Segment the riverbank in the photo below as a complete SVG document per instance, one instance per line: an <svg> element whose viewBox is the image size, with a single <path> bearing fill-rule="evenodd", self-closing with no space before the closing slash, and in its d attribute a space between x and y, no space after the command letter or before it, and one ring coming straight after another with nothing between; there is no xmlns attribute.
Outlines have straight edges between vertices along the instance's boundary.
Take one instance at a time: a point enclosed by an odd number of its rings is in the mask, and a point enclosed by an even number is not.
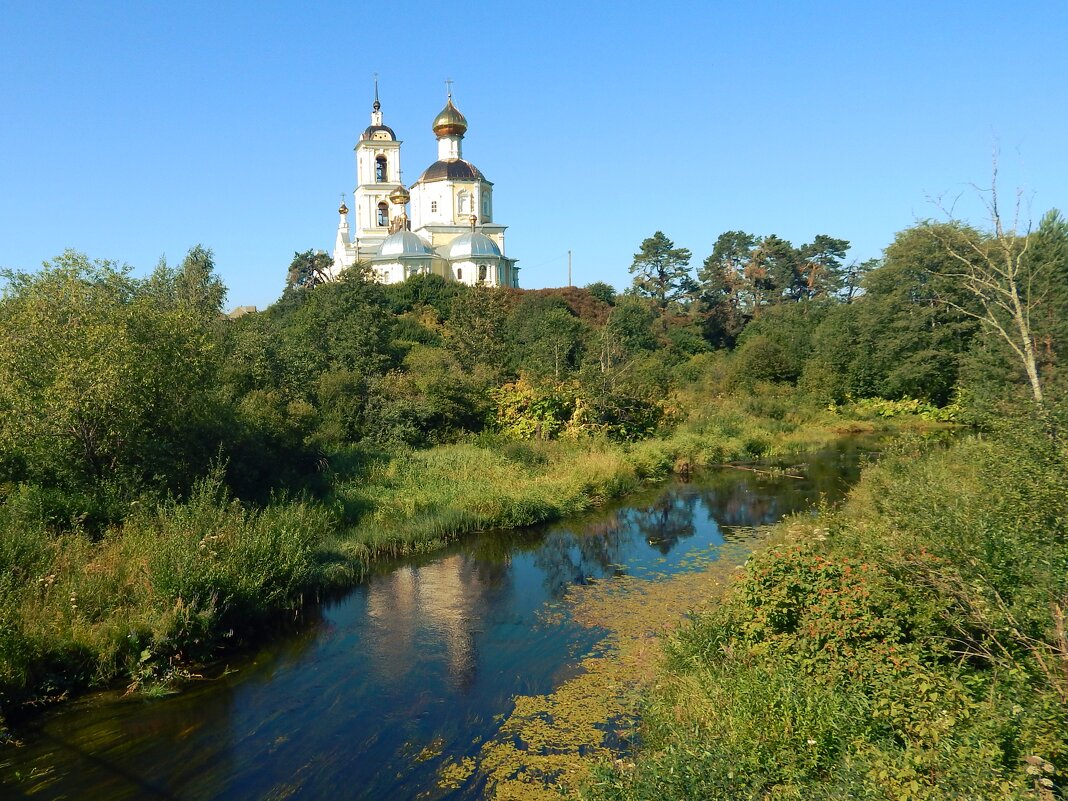
<svg viewBox="0 0 1068 801"><path fill-rule="evenodd" d="M1068 460L1062 446L1024 419L1007 431L959 442L945 451L923 452L904 443L866 471L842 508L788 521L775 530L768 545L751 558L721 603L675 634L640 706L642 744L632 759L603 763L582 794L592 800L707 798L1052 799L1060 796L1068 763L1068 646L1063 623L1068 592Z"/></svg>
<svg viewBox="0 0 1068 801"><path fill-rule="evenodd" d="M789 409L790 399L785 396L773 399L722 399L701 409L670 434L633 443L620 443L594 439L535 441L512 441L488 435L465 443L393 455L374 462L353 474L334 477L333 500L349 522L328 545L348 565L367 566L382 558L437 549L460 536L481 530L527 526L575 515L677 472L682 474L733 461L784 458L823 447L845 435L938 427L938 423L915 415L881 419L860 409L835 412Z"/></svg>
<svg viewBox="0 0 1068 801"><path fill-rule="evenodd" d="M720 462L797 453L832 441L844 431L874 429L883 424L839 414L791 412L786 399L764 400L760 411L732 399L707 406L668 436L632 444L599 441L511 442L490 438L378 458L343 470L344 459L336 460L332 494L323 502L278 499L262 509L249 509L227 497L217 477L202 481L188 501L148 505L96 539L78 531L57 534L39 511L45 505L28 489L10 494L0 509L3 544L0 548L0 705L7 711L62 698L79 689L127 683L132 690L166 687L187 675L191 665L216 657L221 649L269 635L279 621L331 589L348 586L379 559L435 548L472 531L529 525L580 512L675 471L684 472Z"/></svg>

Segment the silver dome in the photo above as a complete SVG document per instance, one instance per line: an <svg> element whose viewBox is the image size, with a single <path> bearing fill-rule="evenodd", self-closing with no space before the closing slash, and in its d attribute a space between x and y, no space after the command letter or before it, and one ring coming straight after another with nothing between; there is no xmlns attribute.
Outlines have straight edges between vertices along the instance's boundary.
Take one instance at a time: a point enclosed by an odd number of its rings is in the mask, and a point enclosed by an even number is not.
<svg viewBox="0 0 1068 801"><path fill-rule="evenodd" d="M383 241L378 253L379 258L390 256L397 257L432 256L432 252L428 245L417 235L406 229L401 229L391 234Z"/></svg>
<svg viewBox="0 0 1068 801"><path fill-rule="evenodd" d="M471 232L460 235L450 243L447 258L451 260L461 260L476 257L485 257L500 258L502 254L495 242L486 235L476 232Z"/></svg>

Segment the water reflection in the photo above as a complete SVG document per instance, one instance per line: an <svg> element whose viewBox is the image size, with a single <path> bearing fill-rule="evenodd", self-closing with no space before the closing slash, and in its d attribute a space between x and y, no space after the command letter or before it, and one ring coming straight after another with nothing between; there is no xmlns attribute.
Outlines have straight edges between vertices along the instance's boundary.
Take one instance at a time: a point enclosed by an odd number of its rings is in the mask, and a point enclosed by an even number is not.
<svg viewBox="0 0 1068 801"><path fill-rule="evenodd" d="M700 499L697 493L668 492L664 493L654 504L644 510L636 510L632 517L632 521L648 544L665 556L682 540L690 538L695 534L695 507Z"/></svg>
<svg viewBox="0 0 1068 801"><path fill-rule="evenodd" d="M372 660L381 680L393 683L407 682L414 659L441 659L454 686L460 689L471 685L477 670L477 635L485 609L504 593L509 576L508 561L486 562L458 553L421 566L403 566L386 575L372 578L368 583L366 594L366 615L371 631L368 640Z"/></svg>
<svg viewBox="0 0 1068 801"><path fill-rule="evenodd" d="M590 527L568 527L558 526L548 532L535 553L534 564L544 575L542 584L549 599L560 599L569 586L583 584L593 578L604 578L614 574L623 557L629 538L625 528L624 514L621 510L609 514Z"/></svg>
<svg viewBox="0 0 1068 801"><path fill-rule="evenodd" d="M22 734L27 746L0 754L0 775L5 797L108 799L415 798L474 797L477 786L451 794L436 787L435 773L444 761L475 754L481 741L493 735L516 695L548 692L573 671L577 656L592 647L597 634L568 622L544 625L542 611L571 585L627 573L657 574L684 568L691 555L717 547L731 527L767 524L824 496L835 499L855 477L858 449L814 455L804 481L725 469L691 484L669 483L592 514L538 530L491 533L434 556L415 558L382 569L344 598L323 607L320 622L234 664L234 672L170 698L150 700L101 696L46 717ZM41 780L18 781L20 775L45 774Z"/></svg>

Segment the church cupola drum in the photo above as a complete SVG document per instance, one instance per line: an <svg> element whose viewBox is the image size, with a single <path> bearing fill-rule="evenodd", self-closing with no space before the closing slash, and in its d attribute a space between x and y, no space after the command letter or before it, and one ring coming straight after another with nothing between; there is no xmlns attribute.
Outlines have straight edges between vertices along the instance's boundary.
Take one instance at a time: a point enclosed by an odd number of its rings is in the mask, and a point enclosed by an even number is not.
<svg viewBox="0 0 1068 801"><path fill-rule="evenodd" d="M463 159L462 145L469 124L449 93L445 106L434 119L431 128L437 140L437 158L408 190L400 182L400 142L390 127L383 124L377 84L371 122L356 145L357 185L354 192L355 224L349 229L347 210L342 203L334 254L334 275L359 263L365 264L374 278L384 283L400 282L415 274L436 274L453 281L491 286L518 286L517 260L505 256L505 226L493 220L493 185L475 165Z"/></svg>

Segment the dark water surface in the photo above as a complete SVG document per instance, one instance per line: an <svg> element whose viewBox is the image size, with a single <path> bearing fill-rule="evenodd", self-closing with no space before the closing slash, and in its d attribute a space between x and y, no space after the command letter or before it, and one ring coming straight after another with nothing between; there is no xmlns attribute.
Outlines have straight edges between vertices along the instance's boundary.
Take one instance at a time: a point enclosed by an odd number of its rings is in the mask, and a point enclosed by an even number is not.
<svg viewBox="0 0 1068 801"><path fill-rule="evenodd" d="M689 483L671 482L590 515L522 532L491 532L425 558L407 560L383 568L342 599L324 606L316 620L255 654L235 659L224 677L196 683L180 694L152 700L99 693L57 710L17 733L25 746L0 750L0 798L71 799L444 799L477 796L478 779L457 791L439 790L435 776L444 762L476 754L482 741L494 736L515 695L549 692L569 676L600 635L564 619L548 621L543 613L573 584L616 575L669 573L684 569L693 556L723 543L733 528L772 523L823 498L836 501L857 477L858 463L871 444L856 440L805 457L801 480L730 469L712 471Z"/></svg>

